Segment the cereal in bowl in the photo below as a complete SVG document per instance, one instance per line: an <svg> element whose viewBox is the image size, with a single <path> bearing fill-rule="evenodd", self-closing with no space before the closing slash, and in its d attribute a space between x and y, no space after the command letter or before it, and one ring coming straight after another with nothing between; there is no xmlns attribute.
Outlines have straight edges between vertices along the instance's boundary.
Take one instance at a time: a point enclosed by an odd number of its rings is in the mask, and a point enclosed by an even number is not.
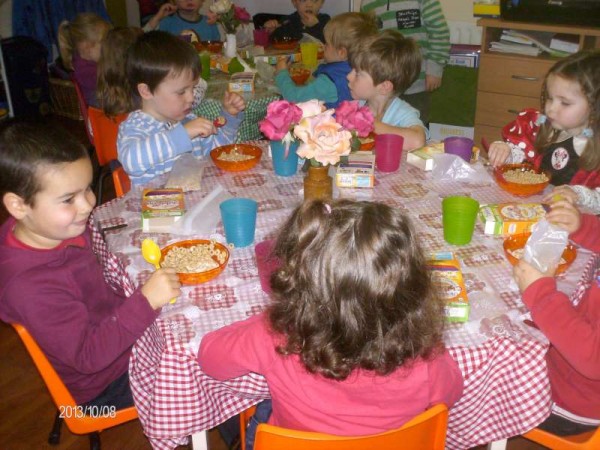
<svg viewBox="0 0 600 450"><path fill-rule="evenodd" d="M225 262L227 255L225 251L216 248L214 240L208 244L200 244L188 247L173 247L165 256L161 266L174 268L179 273L195 273L208 271L216 268ZM218 261L213 260L213 255Z"/></svg>
<svg viewBox="0 0 600 450"><path fill-rule="evenodd" d="M224 161L231 161L236 162L249 160L254 158L254 156L245 154L241 152L235 147L229 152L221 152L217 159Z"/></svg>

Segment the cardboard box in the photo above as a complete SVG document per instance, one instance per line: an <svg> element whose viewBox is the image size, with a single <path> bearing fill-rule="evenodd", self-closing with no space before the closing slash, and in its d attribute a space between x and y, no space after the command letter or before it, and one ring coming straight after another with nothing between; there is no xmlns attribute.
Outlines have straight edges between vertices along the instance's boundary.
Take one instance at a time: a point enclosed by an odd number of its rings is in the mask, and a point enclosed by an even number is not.
<svg viewBox="0 0 600 450"><path fill-rule="evenodd" d="M411 164L425 171L429 171L433 169L434 161L433 155L444 153L444 142L430 142L429 144L421 148L410 151L407 154L407 163ZM475 163L478 159L480 151L478 147L474 146L470 164Z"/></svg>
<svg viewBox="0 0 600 450"><path fill-rule="evenodd" d="M474 127L467 127L448 124L430 123L429 127L430 133L430 140L443 141L446 137L455 136L467 137L473 139L474 137Z"/></svg>
<svg viewBox="0 0 600 450"><path fill-rule="evenodd" d="M427 264L432 275L432 279L434 284L438 290L439 294L446 302L445 313L448 321L453 322L466 322L469 317L469 312L470 308L468 300L466 288L459 262L452 252L439 252L431 255Z"/></svg>
<svg viewBox="0 0 600 450"><path fill-rule="evenodd" d="M476 17L500 17L500 3L496 0L490 1L481 1L473 3L473 15Z"/></svg>
<svg viewBox="0 0 600 450"><path fill-rule="evenodd" d="M157 231L169 231L169 228L185 214L185 205L183 191L181 188L148 188L143 191L142 198L142 228L144 232Z"/></svg>
<svg viewBox="0 0 600 450"><path fill-rule="evenodd" d="M500 235L520 234L530 232L532 226L545 216L546 211L545 206L540 203L516 203L489 204L481 206L479 213L479 217L484 225L484 230L485 234Z"/></svg>
<svg viewBox="0 0 600 450"><path fill-rule="evenodd" d="M252 72L237 72L239 73L232 74L229 82L228 89L230 92L245 93L250 93L254 92L255 78L256 74Z"/></svg>
<svg viewBox="0 0 600 450"><path fill-rule="evenodd" d="M369 151L353 153L349 155L347 163L340 163L337 168L336 175L336 184L338 187L361 188L372 188L374 185L374 178L375 156Z"/></svg>

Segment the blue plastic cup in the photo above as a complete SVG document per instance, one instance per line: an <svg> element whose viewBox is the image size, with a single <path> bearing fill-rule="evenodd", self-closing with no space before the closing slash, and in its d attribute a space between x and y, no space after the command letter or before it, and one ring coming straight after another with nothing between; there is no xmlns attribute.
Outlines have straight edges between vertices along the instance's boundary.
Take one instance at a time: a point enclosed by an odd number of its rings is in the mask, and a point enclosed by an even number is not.
<svg viewBox="0 0 600 450"><path fill-rule="evenodd" d="M245 247L251 244L254 240L257 212L257 201L246 198L232 198L221 203L220 208L222 220L224 226L226 241L236 247Z"/></svg>
<svg viewBox="0 0 600 450"><path fill-rule="evenodd" d="M287 177L296 174L298 166L298 156L296 152L299 145L300 144L296 141L290 143L287 157L285 157L285 143L280 140L278 141L271 141L271 150L274 170L276 175Z"/></svg>

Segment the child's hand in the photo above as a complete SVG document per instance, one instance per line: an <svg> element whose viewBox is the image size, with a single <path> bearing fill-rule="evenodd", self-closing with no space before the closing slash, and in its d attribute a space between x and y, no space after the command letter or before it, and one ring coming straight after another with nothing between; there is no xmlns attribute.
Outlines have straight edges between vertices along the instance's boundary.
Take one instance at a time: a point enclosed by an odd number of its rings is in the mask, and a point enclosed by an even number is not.
<svg viewBox="0 0 600 450"><path fill-rule="evenodd" d="M506 142L496 141L491 144L489 148L488 153L489 162L495 167L500 166L505 163L509 156L511 152L509 145Z"/></svg>
<svg viewBox="0 0 600 450"><path fill-rule="evenodd" d="M188 133L191 140L198 136L206 137L217 133L216 128L213 122L203 117L198 117L198 118L191 120L184 124L184 127Z"/></svg>
<svg viewBox="0 0 600 450"><path fill-rule="evenodd" d="M547 213L545 217L547 221L562 228L571 234L577 231L581 225L581 214L577 208L568 200L560 200L552 202L550 212Z"/></svg>
<svg viewBox="0 0 600 450"><path fill-rule="evenodd" d="M234 116L245 109L245 102L244 98L239 95L239 94L226 91L223 100L223 109L231 115Z"/></svg>
<svg viewBox="0 0 600 450"><path fill-rule="evenodd" d="M277 59L276 67L275 68L277 73L282 70L288 69L288 71L291 64L288 57L282 56Z"/></svg>
<svg viewBox="0 0 600 450"><path fill-rule="evenodd" d="M273 19L267 21L263 24L263 28L267 30L269 32L267 33L272 33L274 30L280 26L280 24L277 20Z"/></svg>
<svg viewBox="0 0 600 450"><path fill-rule="evenodd" d="M312 27L318 24L319 21L316 13L312 12L304 12L298 11L301 18L301 21L304 25L308 27Z"/></svg>
<svg viewBox="0 0 600 450"><path fill-rule="evenodd" d="M207 24L212 25L217 23L219 15L209 10L205 14L207 18Z"/></svg>
<svg viewBox="0 0 600 450"><path fill-rule="evenodd" d="M165 305L172 299L178 297L181 293L180 289L181 285L174 268L167 268L165 269L159 269L151 275L150 279L147 281L141 289L142 294L144 295L153 309L157 309Z"/></svg>
<svg viewBox="0 0 600 450"><path fill-rule="evenodd" d="M442 82L442 77L439 77L427 74L425 78L426 84L426 90L429 92L433 91L437 89L441 86Z"/></svg>
<svg viewBox="0 0 600 450"><path fill-rule="evenodd" d="M171 15L177 11L177 6L169 2L165 2L159 9L155 16L156 17L160 20L161 20L166 17Z"/></svg>
<svg viewBox="0 0 600 450"><path fill-rule="evenodd" d="M540 272L531 265L523 260L521 260L513 267L513 275L521 293L534 282L541 278L554 276L556 268L551 269L545 273Z"/></svg>
<svg viewBox="0 0 600 450"><path fill-rule="evenodd" d="M566 200L572 204L576 205L578 201L578 194L572 189L566 185L554 187L553 191L544 197L543 202L548 203L553 207L553 203L562 200Z"/></svg>

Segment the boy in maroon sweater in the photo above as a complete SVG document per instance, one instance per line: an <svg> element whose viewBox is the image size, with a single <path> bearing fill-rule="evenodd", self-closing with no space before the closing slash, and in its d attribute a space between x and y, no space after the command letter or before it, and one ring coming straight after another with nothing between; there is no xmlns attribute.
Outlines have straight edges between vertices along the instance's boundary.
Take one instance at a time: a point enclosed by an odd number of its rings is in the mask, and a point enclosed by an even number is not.
<svg viewBox="0 0 600 450"><path fill-rule="evenodd" d="M102 268L92 251L87 221L96 201L91 187L92 168L86 149L70 135L58 128L40 124L9 122L0 129L0 196L3 205L11 216L0 228L0 320L24 325L40 346L70 391L77 403L120 408L133 404L128 381L128 363L131 347L136 340L155 319L161 306L180 293L180 284L173 269L159 270L129 298L114 292L103 278Z"/></svg>
<svg viewBox="0 0 600 450"><path fill-rule="evenodd" d="M591 285L585 292L579 303L573 305L567 295L557 290L556 282L552 271L548 273L541 273L524 261L520 261L514 268L515 279L522 293L523 300L531 312L533 321L546 336L551 344L546 358L554 403L551 415L539 428L561 435L577 434L597 427L600 423L600 281L597 272ZM549 222L557 225L569 232L571 240L583 247L595 252L600 252L600 219L594 215L582 214L565 198L551 203L552 210L545 216Z"/></svg>

